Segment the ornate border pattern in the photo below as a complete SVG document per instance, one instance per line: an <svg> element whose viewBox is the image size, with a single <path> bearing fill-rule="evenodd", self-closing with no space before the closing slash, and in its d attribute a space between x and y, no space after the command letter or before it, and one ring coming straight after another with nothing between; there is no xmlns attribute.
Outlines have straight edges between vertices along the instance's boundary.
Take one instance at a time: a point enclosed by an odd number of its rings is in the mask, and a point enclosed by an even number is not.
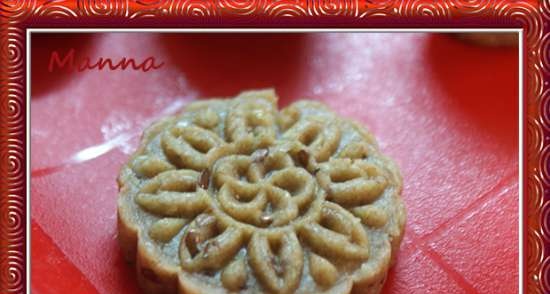
<svg viewBox="0 0 550 294"><path fill-rule="evenodd" d="M377 1L357 0L112 0L8 0L0 2L0 263L0 293L23 293L26 289L26 220L26 179L25 170L27 154L26 148L25 77L25 29L31 27L63 27L77 25L83 27L113 27L123 20L126 27L196 26L205 27L230 26L234 27L259 26L299 27L320 25L338 27L516 27L524 28L525 88L525 151L523 172L524 178L525 209L524 213L525 255L524 287L527 293L550 293L550 143L550 13L550 0L535 1L453 0L432 1L426 0L383 0Z"/></svg>

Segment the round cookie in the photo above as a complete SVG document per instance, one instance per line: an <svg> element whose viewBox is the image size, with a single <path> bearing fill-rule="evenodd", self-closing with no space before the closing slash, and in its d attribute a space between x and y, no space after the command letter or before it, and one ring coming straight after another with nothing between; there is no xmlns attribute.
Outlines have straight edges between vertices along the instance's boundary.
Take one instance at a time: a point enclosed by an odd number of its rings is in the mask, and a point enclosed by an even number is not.
<svg viewBox="0 0 550 294"><path fill-rule="evenodd" d="M400 196L402 183L397 166L380 152L372 135L355 123L339 117L322 104L310 101L298 101L278 112L277 98L272 90L243 92L233 99L212 99L191 103L180 114L162 119L145 130L139 148L122 168L118 181L120 189L118 204L119 243L127 259L136 263L138 281L145 293L351 293L379 293L403 237L405 222L405 209Z"/></svg>

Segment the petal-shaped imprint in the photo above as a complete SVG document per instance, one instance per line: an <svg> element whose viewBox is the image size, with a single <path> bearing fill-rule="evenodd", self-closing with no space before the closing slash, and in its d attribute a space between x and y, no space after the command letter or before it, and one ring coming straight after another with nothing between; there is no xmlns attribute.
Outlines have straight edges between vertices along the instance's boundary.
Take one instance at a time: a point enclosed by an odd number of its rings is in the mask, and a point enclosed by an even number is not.
<svg viewBox="0 0 550 294"><path fill-rule="evenodd" d="M328 175L327 182L339 183L344 182L364 176L365 172L360 168L358 166L354 165L352 160L348 159L333 159L326 163L321 166L322 171ZM323 179L323 184L325 184L325 179Z"/></svg>
<svg viewBox="0 0 550 294"><path fill-rule="evenodd" d="M353 160L353 165L357 167L363 171L363 174L371 178L379 177L383 177L387 176L387 170L385 170L376 165L376 164L362 160Z"/></svg>
<svg viewBox="0 0 550 294"><path fill-rule="evenodd" d="M239 257L233 261L222 271L221 276L221 280L224 286L228 289L232 291L237 291L241 289L246 285L247 277L247 266L244 258L239 258Z"/></svg>
<svg viewBox="0 0 550 294"><path fill-rule="evenodd" d="M301 168L291 167L293 168L287 168L279 171L273 172L269 180L270 184L286 191L290 194L294 203L301 209L312 201L315 193L315 183L313 178L308 172Z"/></svg>
<svg viewBox="0 0 550 294"><path fill-rule="evenodd" d="M360 221L351 214L336 204L327 202L322 209L320 224L314 223L304 224L300 229L300 235L309 245L313 250L321 255L336 257L347 259L363 260L368 258L369 254L368 243L368 239Z"/></svg>
<svg viewBox="0 0 550 294"><path fill-rule="evenodd" d="M165 160L155 155L142 155L135 158L132 163L132 167L135 172L140 176L144 177L149 178L153 177L161 173L169 170L173 170L175 167L171 164Z"/></svg>
<svg viewBox="0 0 550 294"><path fill-rule="evenodd" d="M218 234L217 221L215 217L209 214L204 213L199 215L198 215L188 228L185 234L184 238L181 239L185 241L186 248L191 256L192 257L196 255L200 250L200 248L204 243L206 241Z"/></svg>
<svg viewBox="0 0 550 294"><path fill-rule="evenodd" d="M286 152L282 152L279 150L270 150L266 156L264 157L262 161L253 163L254 168L250 170L254 173L252 173L251 178L259 180L264 178L269 177L272 172L284 169L289 167L293 167L294 163L292 159Z"/></svg>
<svg viewBox="0 0 550 294"><path fill-rule="evenodd" d="M186 223L186 220L179 218L162 218L154 223L149 229L149 236L153 239L165 243L171 240L183 227Z"/></svg>
<svg viewBox="0 0 550 294"><path fill-rule="evenodd" d="M306 146L317 162L324 162L335 152L340 142L341 132L337 125L326 123L321 120L302 120L298 122L283 134L283 139L297 140Z"/></svg>
<svg viewBox="0 0 550 294"><path fill-rule="evenodd" d="M290 106L284 109L278 114L277 119L277 123L279 126L281 130L285 131L287 130L295 124L300 118L300 111L295 107Z"/></svg>
<svg viewBox="0 0 550 294"><path fill-rule="evenodd" d="M209 153L217 147L224 144L223 140L217 136L214 132L195 126L180 126L176 125L162 135L161 144L164 152L171 162L181 168L190 168L196 170L202 170L208 167L209 162L208 157Z"/></svg>
<svg viewBox="0 0 550 294"><path fill-rule="evenodd" d="M380 195L384 190L387 184L386 180L381 177L377 177L372 179L359 178L341 183L333 183L329 185L328 194L327 199L343 205L349 206L365 204L373 201L380 196Z"/></svg>
<svg viewBox="0 0 550 294"><path fill-rule="evenodd" d="M200 191L187 193L163 191L156 194L144 193L139 193L136 197L136 202L144 209L154 214L168 216L192 216L198 214L208 206L208 197L206 191Z"/></svg>
<svg viewBox="0 0 550 294"><path fill-rule="evenodd" d="M289 193L279 188L271 186L264 186L264 192L268 200L269 206L264 208L263 214L259 221L259 226L279 226L287 224L298 216L298 206L293 202Z"/></svg>
<svg viewBox="0 0 550 294"><path fill-rule="evenodd" d="M219 189L220 187L226 183L231 183L232 187L245 194L251 194L257 191L257 186L253 183L249 182L249 169L252 163L252 159L250 157L243 155L230 155L219 160L214 167L213 178L215 187Z"/></svg>
<svg viewBox="0 0 550 294"><path fill-rule="evenodd" d="M269 238L260 232L255 233L250 240L248 247L250 265L253 270L256 277L268 290L277 293L292 293L297 287L300 282L302 274L304 258L302 248L294 232L288 231L279 236ZM272 248L272 244L276 247L274 251Z"/></svg>
<svg viewBox="0 0 550 294"><path fill-rule="evenodd" d="M267 199L265 193L260 193L260 189L256 189L250 194L245 194L251 190L239 190L238 187L234 187L232 183L228 183L223 185L218 195L218 202L223 210L234 218L238 220L250 223L258 224L264 207L267 203Z"/></svg>
<svg viewBox="0 0 550 294"><path fill-rule="evenodd" d="M269 145L275 140L276 134L275 116L276 110L273 101L267 100L250 100L242 101L230 109L226 119L225 133L230 142L241 141L247 141L256 147L265 147Z"/></svg>
<svg viewBox="0 0 550 294"><path fill-rule="evenodd" d="M317 175L318 182L327 193L327 200L329 200L345 206L353 206L366 204L371 202L378 198L385 189L388 183L384 177L375 173L378 171L371 165L354 163L349 159L336 159L322 165L320 171Z"/></svg>
<svg viewBox="0 0 550 294"><path fill-rule="evenodd" d="M369 149L370 144L360 141L354 141L356 142L351 142L344 146L338 154L339 159L340 158L359 159L364 159L368 157L369 156L371 151Z"/></svg>
<svg viewBox="0 0 550 294"><path fill-rule="evenodd" d="M382 227L386 224L388 220L388 216L386 212L381 208L371 205L366 205L364 206L356 207L351 210L353 214L360 218L365 225L377 228Z"/></svg>
<svg viewBox="0 0 550 294"><path fill-rule="evenodd" d="M189 170L175 170L161 173L146 182L140 190L141 193L156 193L160 191L185 192L192 192L196 191L196 185L200 174L197 172Z"/></svg>
<svg viewBox="0 0 550 294"><path fill-rule="evenodd" d="M229 260L231 260L242 246L242 234L240 230L232 227L228 228L222 233L207 240L197 239L193 237L189 237L192 229L191 227L183 237L179 249L181 264L184 269L191 271L212 270L216 270L224 267Z"/></svg>
<svg viewBox="0 0 550 294"><path fill-rule="evenodd" d="M324 258L314 253L310 253L309 264L309 270L311 275L316 283L324 287L328 287L333 285L339 277L338 271L334 265L330 262Z"/></svg>
<svg viewBox="0 0 550 294"><path fill-rule="evenodd" d="M208 108L206 108L197 112L192 122L199 126L206 129L212 129L217 126L220 121L220 119L217 113L212 110Z"/></svg>
<svg viewBox="0 0 550 294"><path fill-rule="evenodd" d="M144 209L154 214L166 216L193 216L199 213L207 207L209 198L206 191L202 190L196 190L199 173L189 170L166 171L159 174L145 183L136 197L135 201Z"/></svg>

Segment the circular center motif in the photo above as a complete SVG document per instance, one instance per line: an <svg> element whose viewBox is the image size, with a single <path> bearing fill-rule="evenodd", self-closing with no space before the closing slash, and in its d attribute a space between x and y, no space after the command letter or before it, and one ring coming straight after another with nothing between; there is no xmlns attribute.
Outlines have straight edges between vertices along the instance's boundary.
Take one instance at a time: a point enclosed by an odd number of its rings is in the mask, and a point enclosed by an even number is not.
<svg viewBox="0 0 550 294"><path fill-rule="evenodd" d="M259 227L275 227L285 225L302 214L314 199L316 191L316 181L308 171L301 167L296 165L292 157L287 153L276 148L270 149L258 149L249 156L245 155L231 155L222 158L215 163L212 176L214 188L219 191L216 196L216 200L222 210L236 220Z"/></svg>

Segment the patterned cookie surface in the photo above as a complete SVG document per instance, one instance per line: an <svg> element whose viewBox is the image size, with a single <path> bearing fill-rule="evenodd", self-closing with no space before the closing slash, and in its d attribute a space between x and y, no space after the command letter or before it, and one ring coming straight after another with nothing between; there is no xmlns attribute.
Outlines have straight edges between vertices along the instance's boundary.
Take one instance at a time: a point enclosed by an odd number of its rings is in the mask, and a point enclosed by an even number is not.
<svg viewBox="0 0 550 294"><path fill-rule="evenodd" d="M163 119L150 127L143 134L141 145L122 170L118 180L120 189L118 204L119 240L126 257L136 263L139 283L146 293L348 293L379 293L404 232L405 210L400 197L401 179L397 167L379 151L374 138L357 124L338 117L319 102L299 101L280 111L273 90L244 92L233 99L211 99L192 103L177 115Z"/></svg>

